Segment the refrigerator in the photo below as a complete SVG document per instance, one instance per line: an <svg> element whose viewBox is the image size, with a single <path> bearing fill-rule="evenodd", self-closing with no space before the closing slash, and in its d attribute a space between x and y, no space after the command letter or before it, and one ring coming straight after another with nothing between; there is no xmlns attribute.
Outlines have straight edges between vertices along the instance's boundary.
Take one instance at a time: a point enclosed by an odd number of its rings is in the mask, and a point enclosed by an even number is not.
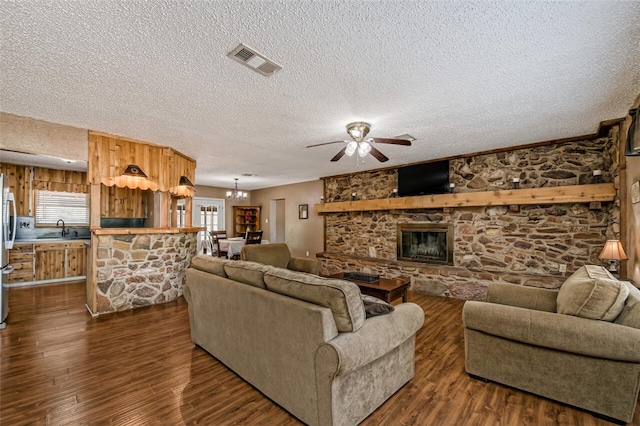
<svg viewBox="0 0 640 426"><path fill-rule="evenodd" d="M0 188L2 188L1 197L1 209L2 225L0 235L0 329L6 328L6 320L9 309L9 303L7 277L13 270L13 266L9 264L9 250L13 248L16 232L17 217L16 206L14 196L9 190L8 176L0 173Z"/></svg>

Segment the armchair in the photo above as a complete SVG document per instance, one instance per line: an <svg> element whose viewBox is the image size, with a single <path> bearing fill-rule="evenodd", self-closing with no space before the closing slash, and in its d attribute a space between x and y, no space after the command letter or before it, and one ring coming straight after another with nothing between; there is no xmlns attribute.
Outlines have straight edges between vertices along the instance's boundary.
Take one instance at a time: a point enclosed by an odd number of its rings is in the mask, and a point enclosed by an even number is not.
<svg viewBox="0 0 640 426"><path fill-rule="evenodd" d="M313 273L311 274L319 275L321 265L321 261L314 259L292 257L287 244L283 243L271 243L273 244L250 245L246 245L242 248L241 255L241 259L302 272Z"/></svg>
<svg viewBox="0 0 640 426"><path fill-rule="evenodd" d="M504 384L584 409L615 422L630 422L633 418L640 386L640 291L629 283L620 281L601 312L603 318L592 319L584 316L593 316L598 304L605 300L605 296L595 304L592 296L601 291L605 284L615 287L614 277L608 278L596 267L587 266L582 268L564 283L560 291L505 284L492 284L489 288L486 302L467 301L463 308L465 348L465 368L470 375ZM578 301L581 290L575 286L586 283L592 286L586 300ZM578 303L579 310L570 314L570 303ZM613 304L618 304L616 311L612 311ZM582 284L576 284L576 280L582 280Z"/></svg>

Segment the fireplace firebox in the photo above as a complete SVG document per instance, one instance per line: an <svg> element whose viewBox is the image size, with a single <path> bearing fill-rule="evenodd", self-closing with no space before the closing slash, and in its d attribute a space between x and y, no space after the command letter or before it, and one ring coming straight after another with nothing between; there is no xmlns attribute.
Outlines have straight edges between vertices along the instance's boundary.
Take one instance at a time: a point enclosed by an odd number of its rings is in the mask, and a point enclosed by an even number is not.
<svg viewBox="0 0 640 426"><path fill-rule="evenodd" d="M397 224L397 260L402 261L409 261L427 263L433 263L449 265L453 266L453 226L449 224L417 223L409 224Z"/></svg>

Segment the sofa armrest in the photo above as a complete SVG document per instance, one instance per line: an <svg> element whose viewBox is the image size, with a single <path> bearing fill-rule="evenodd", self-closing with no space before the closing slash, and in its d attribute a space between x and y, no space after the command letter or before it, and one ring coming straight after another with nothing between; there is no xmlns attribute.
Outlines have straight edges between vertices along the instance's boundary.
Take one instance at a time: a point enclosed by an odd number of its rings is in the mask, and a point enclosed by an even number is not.
<svg viewBox="0 0 640 426"><path fill-rule="evenodd" d="M558 291L549 289L530 287L520 285L499 283L494 283L489 286L487 294L487 302L549 312L557 312L557 307L556 302Z"/></svg>
<svg viewBox="0 0 640 426"><path fill-rule="evenodd" d="M463 310L463 320L465 328L527 344L554 349L566 352L607 359L632 362L640 362L640 330L612 323L566 315L491 303L472 301L466 301Z"/></svg>
<svg viewBox="0 0 640 426"><path fill-rule="evenodd" d="M287 269L288 269L300 272L305 272L317 275L319 275L321 267L322 261L315 259L310 259L295 257L291 257L288 262Z"/></svg>
<svg viewBox="0 0 640 426"><path fill-rule="evenodd" d="M347 374L379 358L415 335L424 323L424 312L419 306L413 303L403 303L396 306L392 313L367 319L362 327L355 332L347 333L341 333L330 341L321 345L316 354L316 364L324 366L335 366L336 370L332 374L337 376Z"/></svg>

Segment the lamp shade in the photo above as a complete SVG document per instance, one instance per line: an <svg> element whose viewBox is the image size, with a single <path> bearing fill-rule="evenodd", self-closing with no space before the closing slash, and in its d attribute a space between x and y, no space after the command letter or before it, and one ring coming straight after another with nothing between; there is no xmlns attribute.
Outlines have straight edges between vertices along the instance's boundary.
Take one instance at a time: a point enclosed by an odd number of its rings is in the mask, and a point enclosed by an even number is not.
<svg viewBox="0 0 640 426"><path fill-rule="evenodd" d="M125 176L129 176L142 177L147 178L147 176L138 166L134 164L129 164L125 170L122 175Z"/></svg>
<svg viewBox="0 0 640 426"><path fill-rule="evenodd" d="M179 185L182 186L194 187L194 184L185 176L181 176L180 178Z"/></svg>
<svg viewBox="0 0 640 426"><path fill-rule="evenodd" d="M599 256L599 259L606 260L624 260L628 259L628 258L623 248L622 243L618 240L607 240Z"/></svg>

